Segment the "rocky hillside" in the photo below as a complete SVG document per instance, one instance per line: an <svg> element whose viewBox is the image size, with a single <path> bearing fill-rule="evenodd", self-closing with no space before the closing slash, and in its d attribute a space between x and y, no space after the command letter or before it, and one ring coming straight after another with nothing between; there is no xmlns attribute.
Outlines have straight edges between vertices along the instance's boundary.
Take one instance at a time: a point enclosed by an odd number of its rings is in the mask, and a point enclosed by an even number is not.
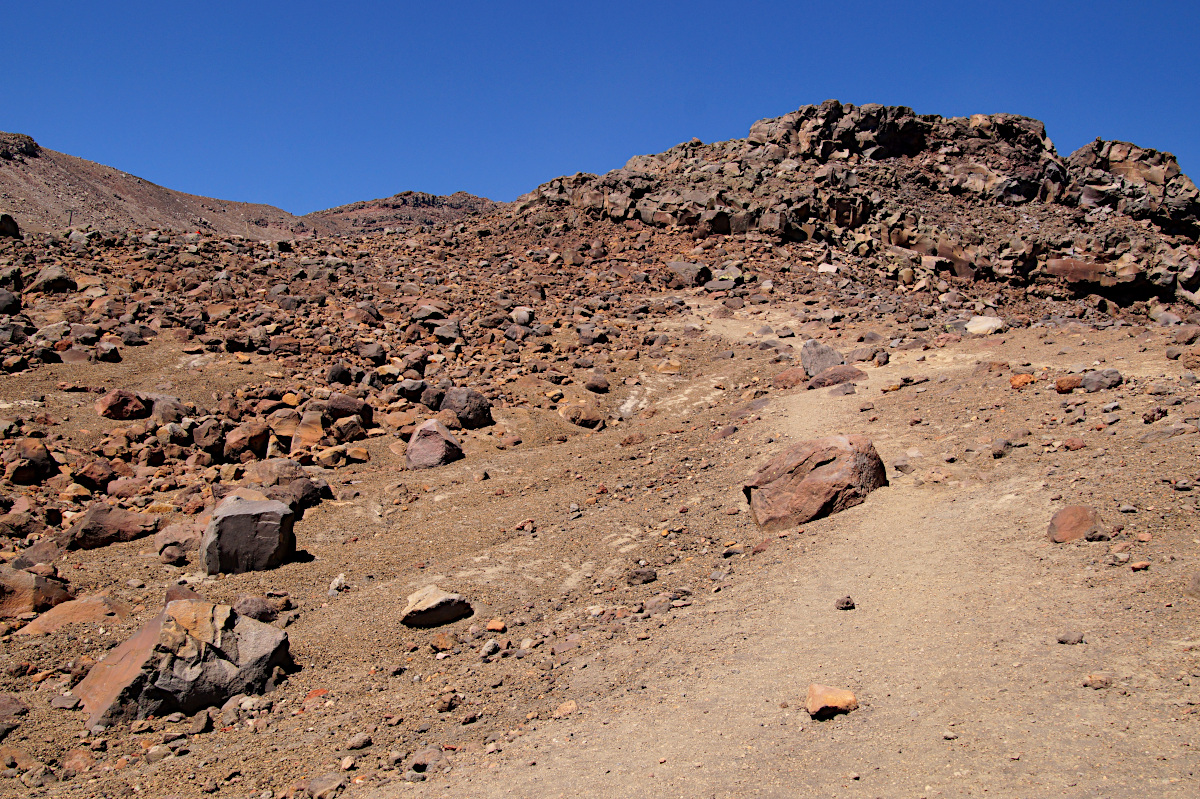
<svg viewBox="0 0 1200 799"><path fill-rule="evenodd" d="M385 799L398 795L833 796L859 785L871 796L1000 795L1073 796L1194 793L1197 688L1196 440L1200 439L1200 314L1189 301L1197 259L1195 189L1165 153L1101 142L1062 160L1035 121L1000 115L958 120L829 103L755 125L748 140L682 146L606 175L564 177L489 213L416 228L270 242L175 230L0 232L0 794L39 797L211 795ZM33 161L28 140L8 139L11 161Z"/></svg>
<svg viewBox="0 0 1200 799"><path fill-rule="evenodd" d="M650 227L691 229L697 237L758 231L780 241L815 242L827 248L829 260L856 269L868 269L908 286L929 286L942 274L1027 285L1062 277L1083 293L1101 293L1123 300L1151 295L1192 299L1200 281L1196 236L1200 229L1200 193L1170 154L1122 142L1095 141L1065 159L1058 154L1039 121L1006 114L951 118L917 115L905 107L853 106L830 101L752 125L747 138L706 145L694 140L657 155L633 157L624 168L600 176L580 174L551 181L518 200L520 218L536 222L560 208L573 217L636 219Z"/></svg>
<svg viewBox="0 0 1200 799"><path fill-rule="evenodd" d="M211 236L236 236L259 240L278 240L379 231L387 227L406 227L452 221L496 208L497 203L462 192L446 197L408 191L386 199L363 202L298 217L273 206L221 200L174 191L110 167L42 148L30 136L0 132L0 212L12 215L23 228L55 231L75 227L109 232L134 228L190 232Z"/></svg>
<svg viewBox="0 0 1200 799"><path fill-rule="evenodd" d="M438 223L452 222L471 216L487 213L503 207L503 204L460 191L448 196L439 196L422 192L406 191L387 198L358 202L309 214L303 217L317 227L327 227L344 234L378 233L390 228L407 228L414 225L432 225Z"/></svg>

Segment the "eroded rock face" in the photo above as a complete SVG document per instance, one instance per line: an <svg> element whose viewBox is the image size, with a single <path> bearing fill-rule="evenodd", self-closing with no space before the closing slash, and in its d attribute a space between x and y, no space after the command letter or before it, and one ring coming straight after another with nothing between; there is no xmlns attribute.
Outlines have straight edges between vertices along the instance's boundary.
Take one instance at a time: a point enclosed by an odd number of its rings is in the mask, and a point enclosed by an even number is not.
<svg viewBox="0 0 1200 799"><path fill-rule="evenodd" d="M868 493L888 483L884 466L870 441L862 435L839 435L799 443L762 466L743 488L755 522L768 531L782 530L841 511L861 503Z"/></svg>
<svg viewBox="0 0 1200 799"><path fill-rule="evenodd" d="M296 541L293 529L294 515L289 505L273 500L248 500L234 495L223 500L216 508L200 542L201 567L208 574L225 573L236 574L273 568L280 565L296 552Z"/></svg>
<svg viewBox="0 0 1200 799"><path fill-rule="evenodd" d="M73 690L89 714L88 726L113 724L118 721L179 712L190 714L203 708L218 705L236 694L256 694L271 689L293 665L286 632L237 613L232 608L198 599L183 599L169 602L164 611L107 654Z"/></svg>

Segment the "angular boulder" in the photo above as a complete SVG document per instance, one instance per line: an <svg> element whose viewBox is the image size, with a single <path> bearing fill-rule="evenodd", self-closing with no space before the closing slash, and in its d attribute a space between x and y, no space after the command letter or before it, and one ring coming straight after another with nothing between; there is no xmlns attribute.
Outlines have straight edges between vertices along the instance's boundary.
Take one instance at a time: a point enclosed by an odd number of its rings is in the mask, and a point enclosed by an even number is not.
<svg viewBox="0 0 1200 799"><path fill-rule="evenodd" d="M237 613L232 608L198 599L182 599L169 602L163 611L99 661L73 690L89 715L88 726L112 724L119 721L166 715L175 712L191 714L204 708L221 704L236 694L257 694L273 688L284 672L294 668L286 632Z"/></svg>
<svg viewBox="0 0 1200 799"><path fill-rule="evenodd" d="M833 348L814 339L810 339L801 346L801 365L807 375L811 378L831 367L843 364L845 360L842 354Z"/></svg>
<svg viewBox="0 0 1200 799"><path fill-rule="evenodd" d="M22 438L10 449L5 452L4 457L6 478L19 485L31 485L40 483L59 472L58 464L41 438Z"/></svg>
<svg viewBox="0 0 1200 799"><path fill-rule="evenodd" d="M883 463L869 440L862 435L838 435L798 443L761 467L742 488L756 524L769 531L782 530L841 511L863 502L868 493L888 483Z"/></svg>
<svg viewBox="0 0 1200 799"><path fill-rule="evenodd" d="M1081 381L1082 388L1088 393L1092 393L1117 387L1123 382L1123 377L1117 369L1108 368L1108 369L1088 371L1084 374Z"/></svg>
<svg viewBox="0 0 1200 799"><path fill-rule="evenodd" d="M59 542L66 550L89 550L120 542L130 541L155 533L158 527L158 517L130 511L95 502L68 530L59 535Z"/></svg>
<svg viewBox="0 0 1200 799"><path fill-rule="evenodd" d="M28 612L42 612L73 598L71 592L61 583L31 574L0 563L0 618L12 618Z"/></svg>
<svg viewBox="0 0 1200 799"><path fill-rule="evenodd" d="M447 592L436 585L431 584L408 596L406 606L402 614L402 624L411 627L431 627L443 625L471 615L474 609L461 595Z"/></svg>
<svg viewBox="0 0 1200 799"><path fill-rule="evenodd" d="M128 420L149 417L152 409L152 402L144 402L142 397L138 393L123 389L114 389L96 401L95 408L98 415L104 418L116 420Z"/></svg>
<svg viewBox="0 0 1200 799"><path fill-rule="evenodd" d="M470 429L484 427L494 423L491 412L491 402L482 394L476 390L464 387L455 387L447 390L441 402L439 410L444 411L449 410L457 416L463 428Z"/></svg>
<svg viewBox="0 0 1200 799"><path fill-rule="evenodd" d="M279 566L296 552L296 538L293 530L294 514L289 506L279 501L246 499L234 495L225 498L215 509L200 542L201 568L208 574L226 573L233 574L269 569Z"/></svg>
<svg viewBox="0 0 1200 799"><path fill-rule="evenodd" d="M406 469L415 470L439 467L464 458L460 443L443 424L435 419L430 419L418 427L413 433L405 451Z"/></svg>

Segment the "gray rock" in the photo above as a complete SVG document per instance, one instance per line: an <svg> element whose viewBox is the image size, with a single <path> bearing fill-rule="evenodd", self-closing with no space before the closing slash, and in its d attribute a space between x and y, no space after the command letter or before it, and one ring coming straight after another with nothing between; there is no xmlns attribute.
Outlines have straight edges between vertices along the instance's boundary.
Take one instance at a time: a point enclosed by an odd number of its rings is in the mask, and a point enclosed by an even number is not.
<svg viewBox="0 0 1200 799"><path fill-rule="evenodd" d="M234 574L273 568L281 564L296 552L296 541L293 529L294 514L287 505L274 500L254 501L232 496L222 501L215 510L201 540L200 549L202 567L206 574L227 573Z"/></svg>
<svg viewBox="0 0 1200 799"><path fill-rule="evenodd" d="M37 274L30 286L30 291L49 293L57 293L73 291L78 287L76 283L62 266L52 265L44 268Z"/></svg>
<svg viewBox="0 0 1200 799"><path fill-rule="evenodd" d="M1101 390L1114 388L1123 382L1123 377L1117 369L1096 370L1085 373L1082 379L1082 386L1088 393L1094 393Z"/></svg>
<svg viewBox="0 0 1200 799"><path fill-rule="evenodd" d="M286 632L236 613L232 608L196 599L170 601L162 612L106 655L73 690L89 714L88 726L107 725L118 721L166 715L175 712L187 714L225 702L238 694L257 694L272 688L283 672L293 667Z"/></svg>
<svg viewBox="0 0 1200 799"><path fill-rule="evenodd" d="M841 353L829 346L814 339L810 339L804 343L801 349L801 364L807 375L811 378L831 367L844 364L845 360Z"/></svg>
<svg viewBox="0 0 1200 799"><path fill-rule="evenodd" d="M402 623L410 627L433 627L449 623L473 614L473 609L469 602L459 595L446 592L435 585L429 585L408 596L407 603L402 615Z"/></svg>
<svg viewBox="0 0 1200 799"><path fill-rule="evenodd" d="M493 424L493 419L491 413L491 402L483 395L473 389L462 387L448 389L441 401L440 410L450 410L457 416L462 426L467 429L483 427Z"/></svg>

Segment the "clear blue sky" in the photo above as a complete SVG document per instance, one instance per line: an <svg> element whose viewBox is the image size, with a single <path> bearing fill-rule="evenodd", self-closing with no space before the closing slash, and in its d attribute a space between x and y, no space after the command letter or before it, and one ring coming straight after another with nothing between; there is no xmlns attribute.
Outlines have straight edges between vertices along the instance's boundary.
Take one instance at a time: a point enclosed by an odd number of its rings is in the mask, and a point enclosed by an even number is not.
<svg viewBox="0 0 1200 799"><path fill-rule="evenodd" d="M448 194L459 189L506 201L557 175L619 168L631 155L661 151L694 136L709 141L744 136L752 122L829 98L910 106L922 113L1014 112L1042 119L1062 155L1101 135L1176 153L1185 171L1200 172L1200 4L1176 2L972 2L736 2L375 2L67 2L40 0L5 4L0 61L4 81L0 129L30 134L44 146L111 165L171 188L225 199L267 202L297 214L410 189Z"/></svg>

